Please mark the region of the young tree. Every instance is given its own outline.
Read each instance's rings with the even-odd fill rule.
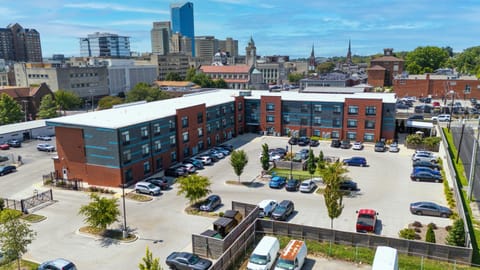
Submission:
[[[298,83],[303,77],[304,76],[300,73],[290,73],[288,76],[288,81],[291,83]]]
[[[14,123],[20,122],[22,120],[24,116],[24,112],[22,112],[22,108],[21,107],[13,98],[8,95],[4,93],[3,92],[0,96],[0,125],[4,125]]]
[[[407,71],[411,74],[421,74],[425,73],[432,72],[437,69],[444,67],[446,62],[449,57],[448,52],[443,49],[439,47],[431,46],[426,46],[424,47],[418,47],[414,50],[406,55],[406,59],[405,64]]]
[[[228,89],[228,85],[224,79],[222,78],[218,79],[213,81],[213,82],[216,88],[224,89]]]
[[[230,162],[230,163],[233,168],[235,173],[238,177],[238,181],[240,182],[240,176],[243,172],[244,169],[248,162],[248,158],[246,153],[242,150],[236,150],[231,153]]]
[[[465,231],[464,224],[462,219],[456,219],[453,224],[453,225],[446,238],[446,244],[455,246],[459,246],[461,247],[465,246]]]
[[[193,67],[190,67],[187,71],[187,72],[186,76],[185,81],[192,81],[195,75],[196,75],[196,71],[195,67],[191,66]]]
[[[262,155],[260,160],[261,164],[263,170],[266,171],[268,170],[270,166],[269,159],[269,147],[267,143],[264,143],[262,146]]]
[[[317,167],[320,171],[324,169],[325,167],[325,163],[323,151],[321,150],[319,154]]]
[[[124,101],[122,98],[114,96],[106,96],[102,98],[101,98],[98,103],[98,108],[99,110],[108,109],[112,108],[114,105],[122,104]]]
[[[313,179],[313,175],[315,172],[317,168],[315,161],[315,157],[311,148],[309,151],[309,154],[307,162],[307,169],[310,175],[311,175],[311,179]]]
[[[73,92],[63,90],[59,90],[54,93],[55,96],[55,100],[58,106],[60,111],[63,111],[63,115],[65,112],[67,110],[73,109],[79,107],[82,102],[81,98],[75,93]]]
[[[79,214],[85,216],[84,221],[92,227],[105,230],[107,227],[115,222],[117,222],[120,215],[118,204],[118,198],[111,198],[101,197],[97,194],[91,193],[90,197],[91,201],[89,204],[80,207]]]
[[[139,269],[142,270],[162,270],[162,267],[160,266],[159,259],[157,258],[153,258],[152,252],[149,249],[147,245],[146,249],[146,253],[145,257],[142,258],[143,263],[139,263]]]
[[[165,76],[165,80],[168,81],[183,81],[182,77],[177,73],[175,72],[170,72]]]
[[[182,195],[183,193],[189,201],[192,206],[195,203],[200,199],[204,197],[210,193],[210,189],[211,183],[208,177],[197,175],[190,175],[178,178],[179,188],[177,195]]]
[[[436,243],[435,234],[434,229],[433,231],[433,226],[429,225],[426,233],[426,237],[425,241],[428,242],[432,243]]]
[[[333,228],[333,220],[341,215],[344,207],[342,203],[343,197],[343,193],[339,190],[340,183],[346,180],[345,173],[349,172],[339,161],[334,163],[330,163],[326,165],[322,172],[323,181],[325,185],[324,196],[326,206],[328,211],[328,215],[331,220],[331,228]]]
[[[47,119],[52,118],[58,116],[58,115],[57,111],[58,107],[55,100],[53,100],[52,95],[46,95],[41,99],[41,103],[39,108],[38,117],[42,119]]]
[[[17,263],[17,269],[20,270],[20,261],[22,257],[27,251],[27,247],[34,239],[36,235],[34,231],[30,229],[29,224],[28,224],[20,219],[21,213],[10,209],[6,209],[0,212],[0,238],[1,248],[5,253],[7,261],[16,259]]]

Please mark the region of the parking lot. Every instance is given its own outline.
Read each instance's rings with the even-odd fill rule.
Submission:
[[[132,243],[122,243],[108,242],[76,234],[77,229],[84,225],[82,216],[77,215],[79,207],[89,201],[88,194],[72,191],[54,190],[55,203],[35,212],[48,218],[44,221],[31,226],[38,233],[37,238],[30,246],[26,257],[38,261],[59,257],[75,260],[80,269],[94,269],[99,267],[105,269],[135,269],[145,253],[147,244],[155,257],[159,257],[163,265],[166,257],[170,252],[180,250],[190,250],[191,233],[199,233],[211,228],[214,218],[186,215],[183,210],[187,205],[186,199],[176,195],[176,185],[151,201],[143,203],[126,200],[127,224],[139,236],[139,240]],[[380,225],[378,234],[397,238],[398,231],[415,220],[425,223],[433,222],[440,226],[451,224],[450,219],[412,215],[409,211],[409,203],[416,201],[432,201],[446,206],[442,184],[426,182],[414,182],[410,180],[412,150],[407,150],[401,144],[399,153],[373,152],[373,145],[366,144],[364,151],[331,148],[328,141],[321,141],[320,146],[312,148],[317,156],[321,149],[325,155],[337,156],[342,159],[354,156],[365,156],[369,167],[349,167],[348,176],[358,184],[360,191],[354,196],[344,198],[345,207],[341,216],[334,221],[334,228],[340,230],[355,231],[355,211],[361,208],[373,208],[379,212]],[[227,157],[211,166],[199,171],[200,175],[209,176],[212,182],[211,193],[221,195],[223,206],[216,211],[227,211],[232,200],[255,204],[264,199],[274,199],[278,201],[289,199],[294,202],[296,211],[288,222],[330,228],[330,221],[321,195],[270,189],[267,182],[261,182],[251,187],[227,184],[226,181],[237,179]],[[31,195],[34,189],[40,189],[41,175],[53,170],[52,156],[56,153],[38,152],[35,148],[37,141],[22,144],[22,148],[5,151],[22,155],[25,164],[15,173],[0,177],[0,197],[19,199]],[[260,136],[247,133],[228,142],[246,151],[249,157],[249,162],[241,177],[242,181],[253,180],[261,173],[259,158],[262,143],[268,143],[271,148],[287,146],[288,138]],[[300,147],[293,146],[293,152],[299,151]]]

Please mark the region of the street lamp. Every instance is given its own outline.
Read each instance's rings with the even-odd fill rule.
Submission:
[[[293,144],[289,142],[290,146],[290,179],[293,179]]]
[[[122,181],[122,189],[123,207],[123,219],[124,223],[123,226],[122,235],[124,239],[128,237],[127,225],[126,220],[126,214],[125,197],[125,187],[124,178]]]

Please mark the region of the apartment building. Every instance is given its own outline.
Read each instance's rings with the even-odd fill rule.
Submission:
[[[6,28],[0,28],[0,59],[3,59],[12,61],[35,62],[42,62],[42,52],[41,48],[40,35],[38,31],[34,29],[23,28],[20,24],[17,23],[8,25]]]
[[[68,179],[80,179],[90,184],[115,187],[124,184],[132,184],[161,171],[175,163],[180,162],[185,158],[222,143],[244,132],[261,132],[279,135],[290,135],[319,136],[325,138],[348,138],[355,140],[375,141],[381,138],[391,139],[394,135],[395,123],[395,94],[360,93],[345,95],[294,93],[287,92],[271,93],[263,91],[213,90],[187,95],[177,98],[70,116],[48,120],[46,125],[55,127],[58,156],[53,159],[54,167],[58,176]]]

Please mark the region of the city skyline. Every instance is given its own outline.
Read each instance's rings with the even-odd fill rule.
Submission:
[[[243,55],[248,42],[252,36],[257,48],[257,55],[288,55],[292,58],[308,58],[313,43],[316,57],[345,56],[348,48],[348,40],[352,40],[352,55],[369,55],[383,52],[383,48],[389,47],[394,48],[394,52],[412,50],[419,46],[451,46],[456,53],[478,45],[473,37],[479,34],[478,26],[480,6],[473,0],[454,1],[450,0],[437,1],[433,6],[430,1],[406,0],[394,3],[384,0],[375,0],[365,3],[346,1],[329,2],[325,1],[310,1],[296,2],[293,6],[290,1],[258,2],[251,0],[219,0],[197,1],[193,0],[194,8],[195,36],[211,35],[219,39],[230,37],[239,41],[239,52]],[[179,1],[143,0],[132,3],[124,0],[78,1],[56,0],[41,3],[33,0],[15,1],[7,0],[0,8],[1,13],[9,15],[0,17],[0,28],[17,22],[26,28],[36,29],[40,33],[43,56],[48,58],[53,54],[65,54],[65,56],[80,56],[79,38],[95,32],[107,32],[130,37],[131,50],[142,53],[151,51],[150,31],[154,21],[170,21],[170,4]]]

